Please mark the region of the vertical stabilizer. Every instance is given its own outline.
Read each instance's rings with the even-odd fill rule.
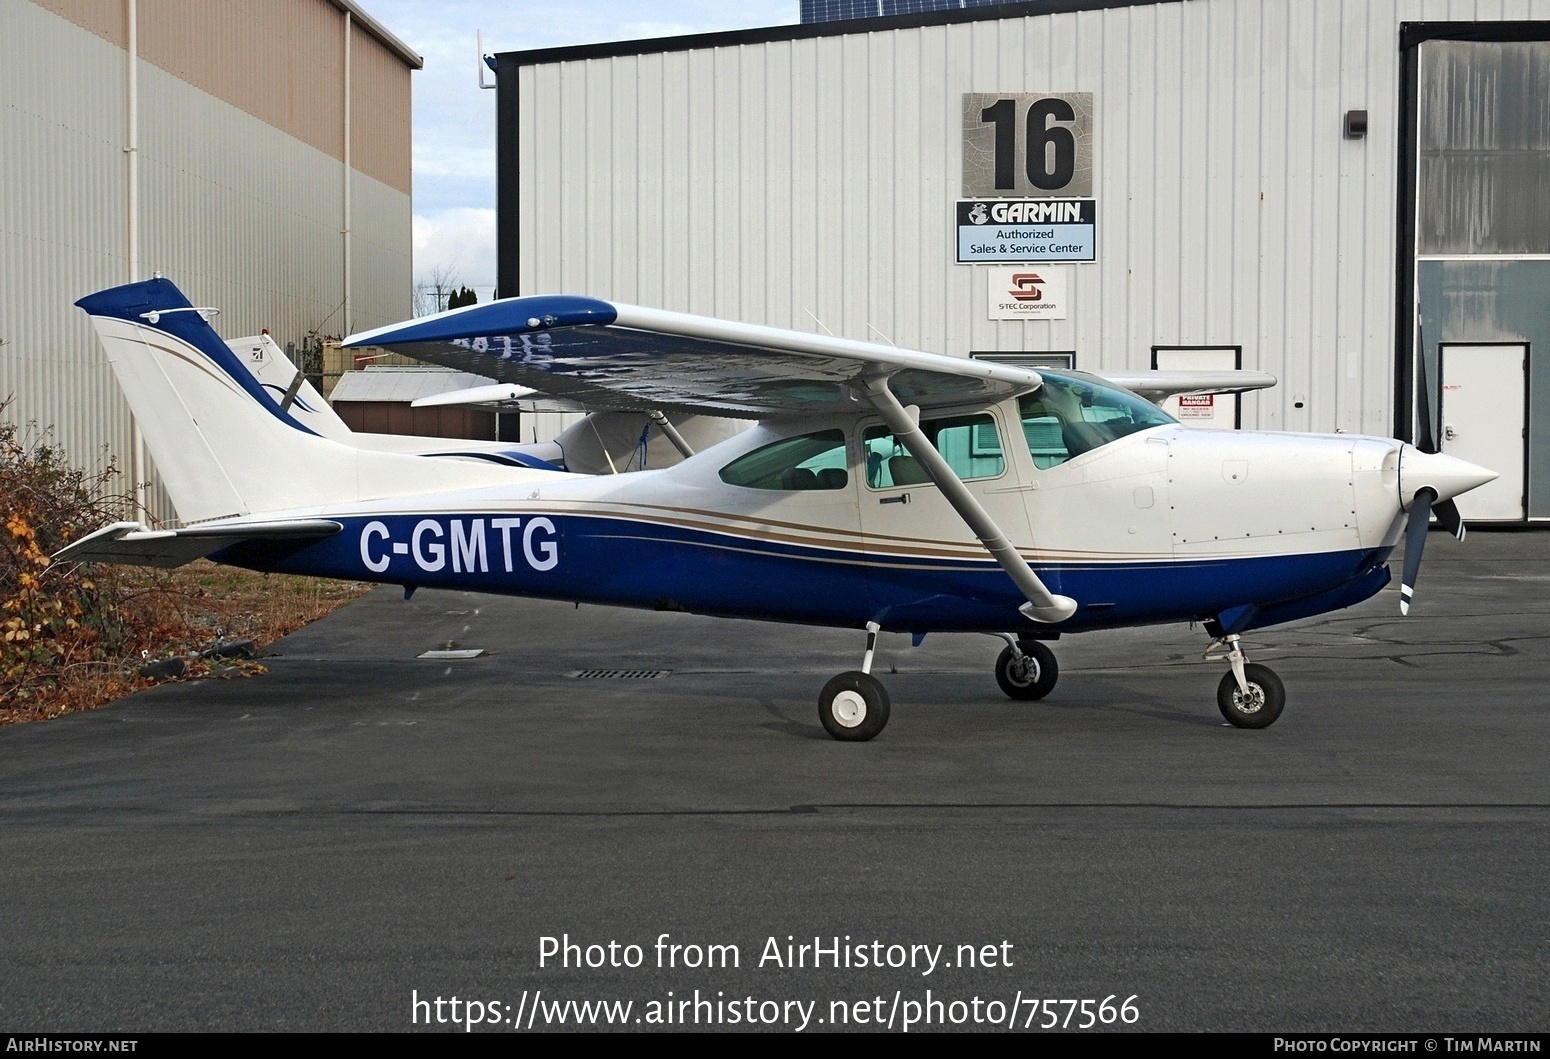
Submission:
[[[257,513],[306,511],[354,501],[511,483],[529,471],[360,451],[327,439],[296,417],[246,369],[206,320],[209,310],[196,309],[171,281],[159,278],[95,293],[75,303],[89,314],[142,431],[169,494],[184,524]]]
[[[247,369],[292,418],[321,436],[347,443],[353,432],[270,335],[265,332],[258,335],[225,341],[241,365]]]

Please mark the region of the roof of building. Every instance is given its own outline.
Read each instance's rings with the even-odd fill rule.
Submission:
[[[782,25],[773,27],[516,51],[497,54],[494,59],[514,62],[517,66],[615,56],[660,53],[864,33],[927,26],[1045,16],[1065,13],[1180,3],[1186,0],[1024,0],[990,5],[865,18]]]
[[[423,58],[373,17],[358,3],[353,0],[330,0],[337,8],[350,14],[353,21],[359,22],[362,28],[400,58],[413,69],[422,69],[424,65]]]
[[[483,376],[433,367],[370,366],[362,370],[344,372],[329,397],[329,401],[405,403],[424,397],[490,384],[492,380]]]

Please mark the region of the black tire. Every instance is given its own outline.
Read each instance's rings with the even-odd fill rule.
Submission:
[[[819,716],[825,730],[838,741],[867,741],[880,733],[887,724],[890,713],[890,701],[885,687],[875,678],[859,671],[850,671],[836,676],[825,685],[819,700]]]
[[[1273,671],[1263,665],[1251,663],[1245,665],[1245,677],[1249,687],[1249,694],[1247,698],[1240,692],[1236,679],[1230,670],[1219,684],[1217,696],[1219,708],[1225,719],[1235,727],[1250,729],[1263,729],[1274,723],[1280,715],[1285,705],[1285,693],[1283,684]]]
[[[1041,642],[1028,641],[1021,644],[1023,655],[1022,665],[1017,664],[1016,654],[1010,646],[1006,647],[998,658],[995,667],[996,680],[1002,691],[1011,699],[1027,701],[1042,699],[1054,688],[1058,678],[1058,666],[1053,651]]]

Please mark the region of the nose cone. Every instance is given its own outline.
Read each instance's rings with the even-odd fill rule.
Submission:
[[[1399,485],[1402,508],[1409,510],[1418,489],[1428,488],[1436,492],[1436,502],[1448,499],[1495,480],[1499,475],[1495,472],[1443,453],[1427,453],[1407,444],[1402,447],[1399,474]]]

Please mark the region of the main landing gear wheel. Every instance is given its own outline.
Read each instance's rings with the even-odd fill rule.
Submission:
[[[823,726],[833,738],[843,741],[867,741],[880,733],[887,723],[890,713],[890,702],[886,689],[880,681],[864,672],[850,671],[836,676],[826,684],[819,698],[819,716]]]
[[[1008,645],[998,657],[995,667],[996,680],[1003,692],[1012,699],[1028,701],[1042,699],[1054,688],[1058,678],[1058,668],[1054,652],[1040,641],[1028,641],[1020,644],[1020,650]]]
[[[1233,672],[1225,674],[1218,688],[1217,697],[1219,708],[1225,719],[1235,727],[1250,729],[1263,729],[1275,722],[1285,706],[1285,693],[1283,684],[1273,671],[1264,665],[1249,663],[1243,667],[1248,690],[1246,695],[1239,687]]]

